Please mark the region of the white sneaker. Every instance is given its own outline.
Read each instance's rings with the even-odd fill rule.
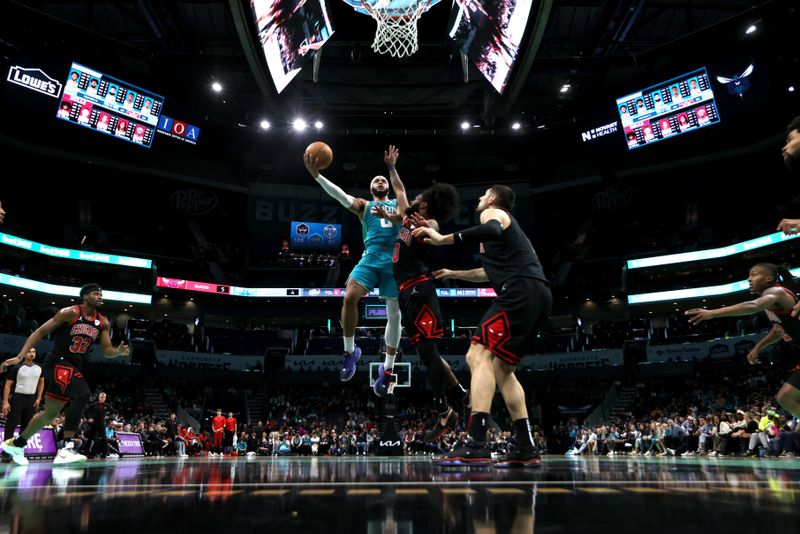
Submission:
[[[87,457],[74,451],[74,444],[69,441],[63,448],[59,450],[53,462],[55,465],[82,462],[86,462]]]
[[[14,437],[4,441],[0,447],[0,449],[10,455],[12,459],[16,464],[21,465],[29,465],[29,461],[24,455],[24,447],[17,447],[13,445]]]
[[[674,456],[675,454],[675,450],[670,448],[667,448],[666,451],[668,455],[670,455]]]
[[[118,459],[120,456],[118,454],[114,453],[110,454],[108,456],[109,459]]]

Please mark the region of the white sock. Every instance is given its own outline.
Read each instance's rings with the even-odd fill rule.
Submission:
[[[384,369],[387,370],[393,369],[393,366],[396,358],[396,354],[391,355],[385,352]]]
[[[350,337],[344,336],[343,335],[344,345],[344,351],[350,353],[352,353],[355,349],[355,336]]]

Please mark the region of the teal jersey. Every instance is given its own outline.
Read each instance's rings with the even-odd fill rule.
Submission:
[[[401,226],[395,226],[390,221],[381,218],[372,213],[372,208],[376,205],[383,205],[389,213],[395,213],[397,209],[397,204],[396,200],[388,200],[383,202],[369,201],[366,206],[364,214],[361,220],[363,237],[365,248],[365,253],[390,257]]]

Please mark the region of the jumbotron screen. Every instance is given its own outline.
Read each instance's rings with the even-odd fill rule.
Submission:
[[[699,129],[719,122],[719,113],[706,69],[702,68],[617,99],[616,104],[622,124],[628,148],[634,149]]]
[[[164,101],[163,97],[77,63],[72,63],[61,101],[57,113],[57,118],[149,148],[152,142]]]

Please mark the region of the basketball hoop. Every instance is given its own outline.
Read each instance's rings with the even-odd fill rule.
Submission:
[[[417,22],[423,13],[431,7],[431,0],[415,0],[407,3],[382,1],[374,2],[372,6],[368,0],[360,0],[362,8],[377,22],[376,34],[372,46],[373,51],[380,54],[387,54],[399,58],[408,57],[418,51],[418,39]]]

